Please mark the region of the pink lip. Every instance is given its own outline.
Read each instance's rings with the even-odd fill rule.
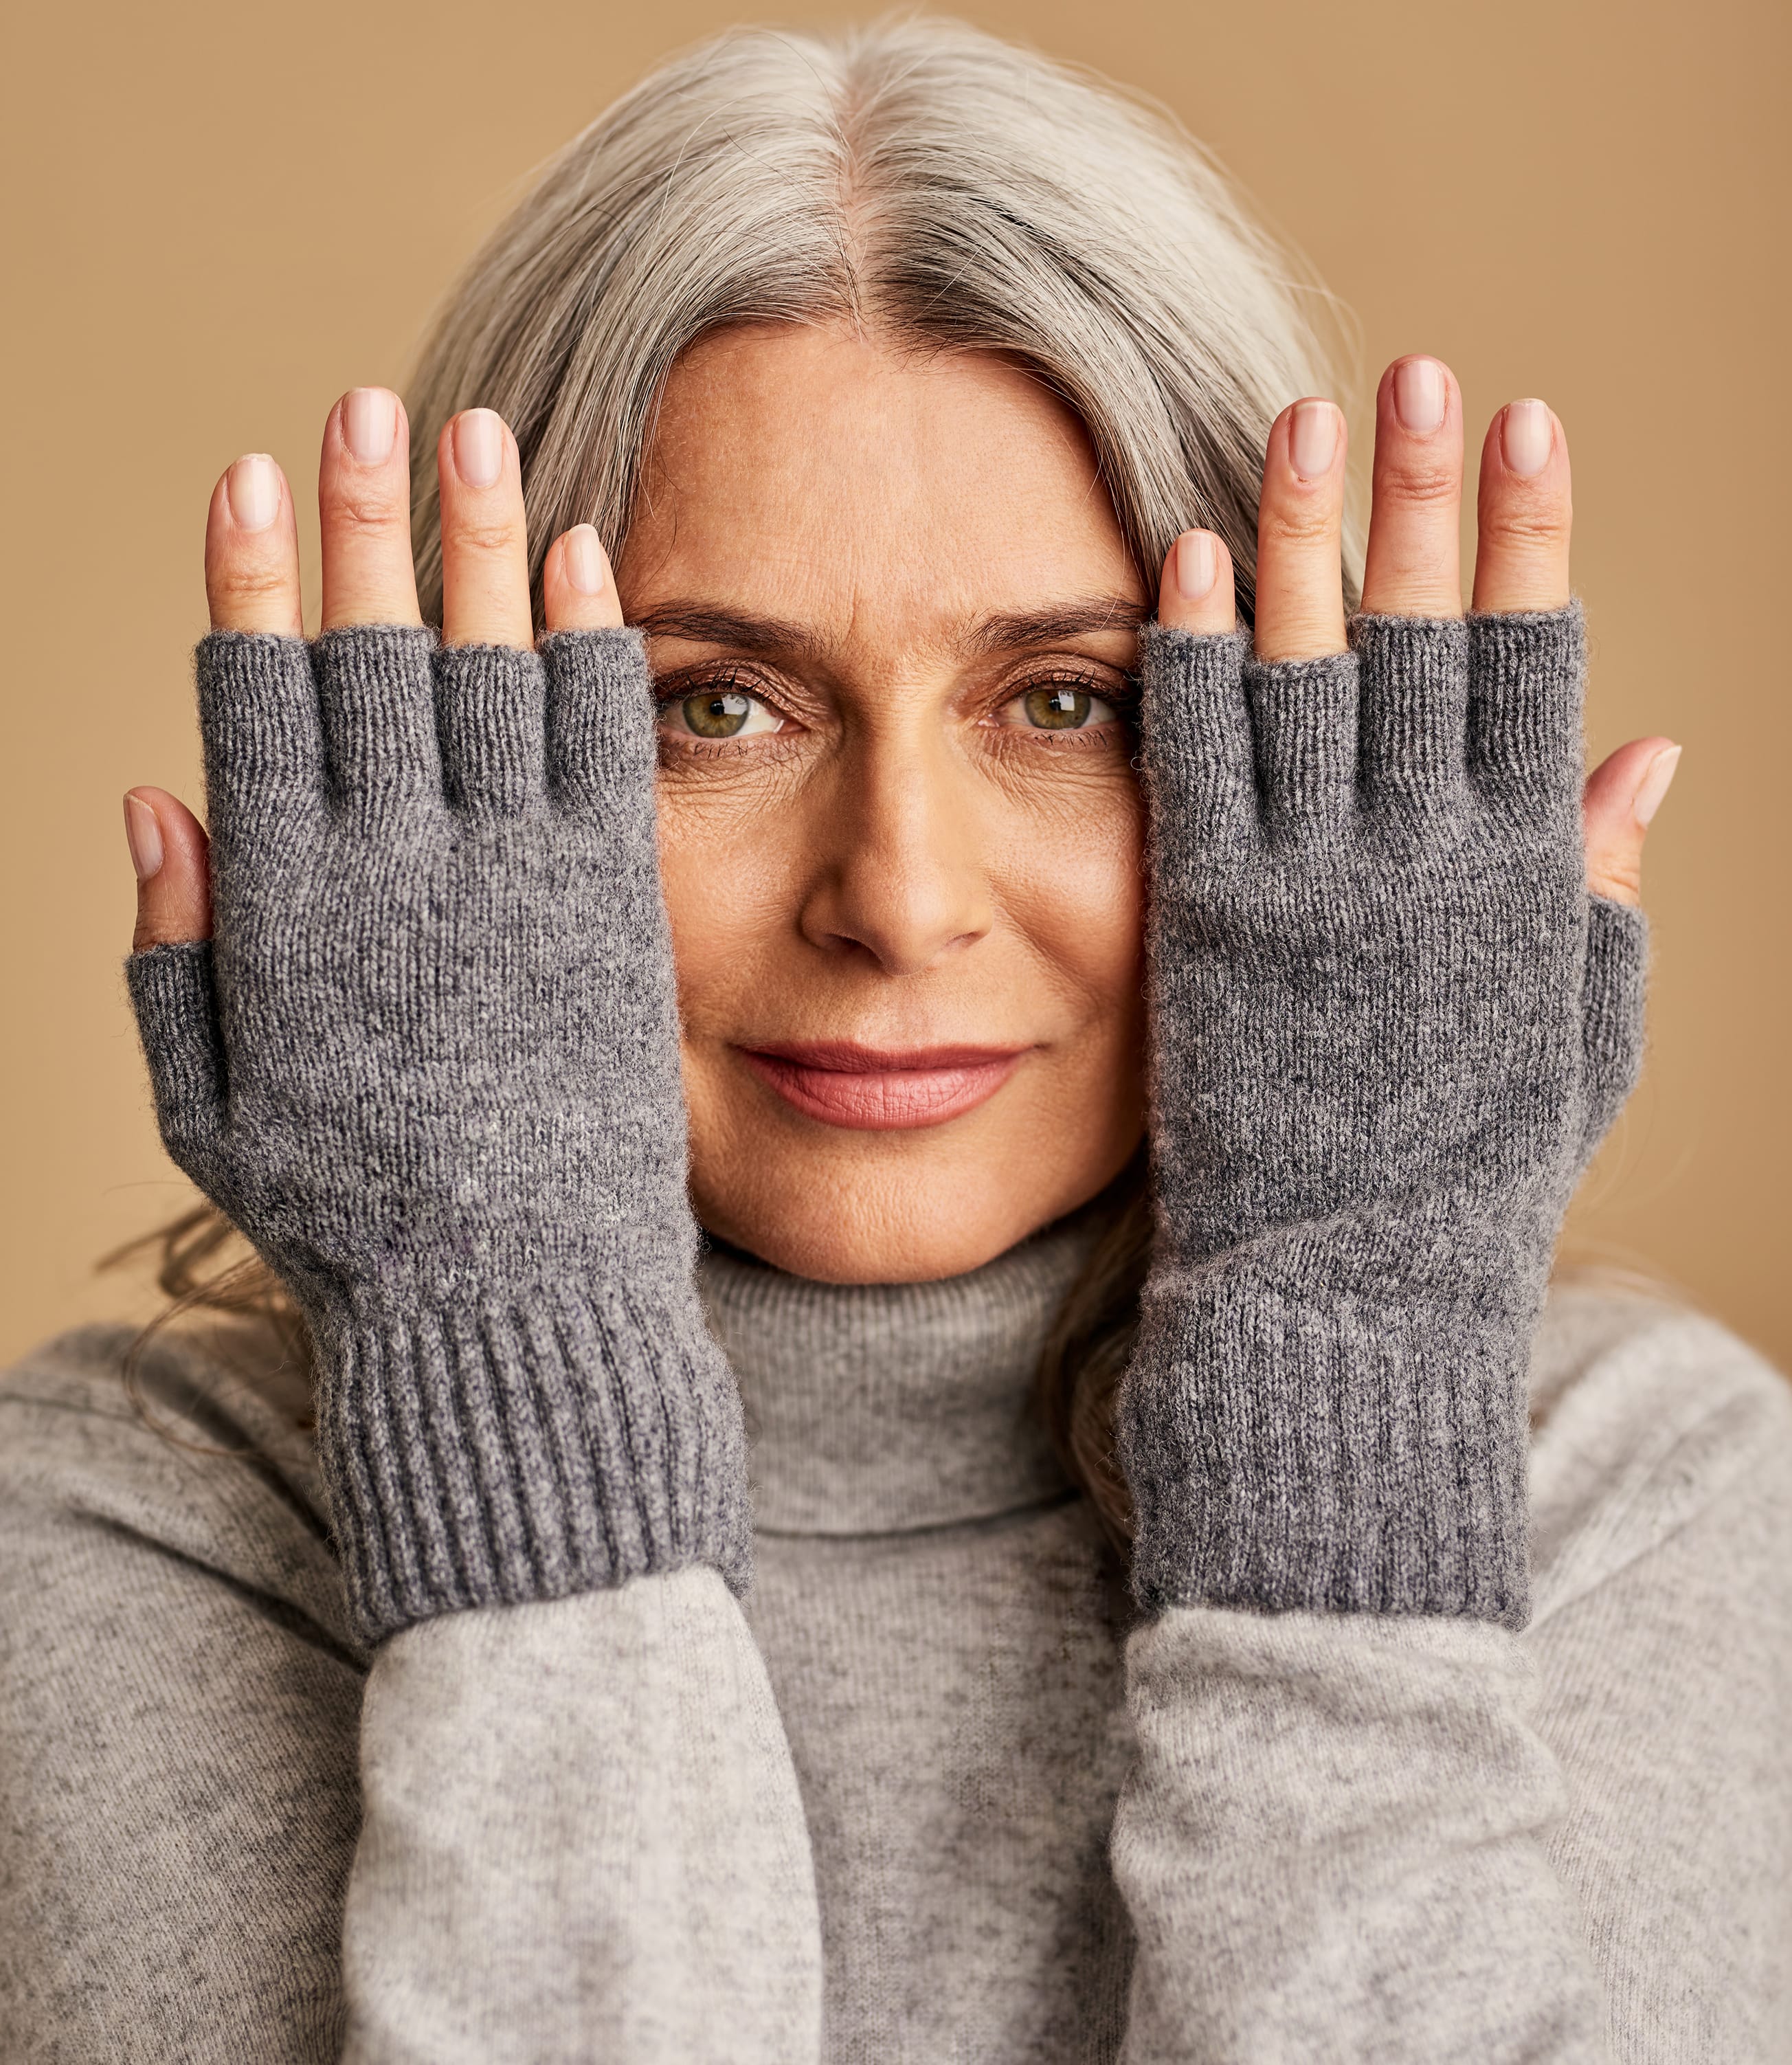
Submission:
[[[822,1122],[858,1130],[896,1130],[939,1125],[969,1112],[991,1098],[1007,1081],[1028,1049],[954,1046],[880,1051],[849,1042],[778,1043],[737,1050],[754,1073],[796,1110]]]

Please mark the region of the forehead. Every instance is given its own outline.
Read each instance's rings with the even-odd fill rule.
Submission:
[[[1142,592],[1083,425],[1065,404],[1022,367],[989,352],[910,350],[841,328],[757,324],[712,335],[685,354],[671,374],[649,451],[621,572],[632,616],[673,596],[757,610],[856,634],[952,639],[991,612],[1037,609],[1056,599],[1106,592],[1137,600]]]

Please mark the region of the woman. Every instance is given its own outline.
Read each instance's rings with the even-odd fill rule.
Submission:
[[[1508,404],[1483,448],[1472,616],[1463,617],[1455,551],[1463,406],[1438,361],[1398,361],[1377,394],[1374,511],[1360,576],[1343,525],[1345,431],[1284,273],[1186,143],[1095,86],[962,30],[909,25],[831,42],[744,34],[668,67],[567,149],[450,302],[411,401],[357,389],[324,431],[322,633],[302,639],[292,491],[270,460],[238,460],[212,499],[199,685],[211,836],[165,791],[127,799],[141,913],[127,974],[168,1148],[271,1271],[259,1319],[151,1337],[127,1404],[119,1331],[87,1328],[29,1356],[5,1388],[4,1961],[12,2056],[121,2059],[1762,2059],[1786,2055],[1792,1406],[1775,1374],[1701,1319],[1544,1281],[1568,1194],[1633,1080],[1641,1041],[1640,847],[1675,749],[1638,741],[1580,786],[1580,616],[1568,588],[1567,447],[1542,403]]]

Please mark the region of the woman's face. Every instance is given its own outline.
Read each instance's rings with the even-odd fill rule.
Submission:
[[[909,354],[840,329],[781,325],[736,328],[694,346],[670,379],[618,580],[627,618],[644,629],[663,700],[660,847],[683,1011],[694,1202],[706,1227],[781,1267],[825,1281],[910,1281],[966,1271],[1092,1196],[1124,1166],[1143,1133],[1142,811],[1125,712],[1145,597],[1079,421],[1031,377],[990,354]]]

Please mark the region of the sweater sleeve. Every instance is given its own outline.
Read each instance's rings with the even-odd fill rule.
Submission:
[[[1112,1860],[1139,1935],[1124,2065],[1320,2057],[1402,2065],[1452,2057],[1581,2065],[1608,2058],[1602,1998],[1577,1903],[1551,1866],[1547,1846],[1566,1804],[1562,1770],[1535,1728],[1536,1670],[1521,1637],[1487,1623],[1193,1606],[1172,1609],[1129,1639],[1127,1687],[1140,1752],[1117,1808]]]
[[[419,1625],[381,1647],[369,1679],[359,1744],[365,1818],[349,1887],[342,1946],[352,2065],[492,2065],[492,2061],[716,2059],[791,2065],[819,2058],[821,1950],[802,1803],[765,1667],[738,1604],[715,1569],[695,1566],[557,1602],[450,1614]]]
[[[1792,1919],[1792,1744],[1782,1721],[1792,1695],[1792,1393],[1759,1364],[1740,1386],[1683,1363],[1678,1430],[1581,1516],[1540,1588],[1536,1618],[1524,1633],[1457,1617],[1396,1617],[1174,1606],[1129,1638],[1127,1691],[1140,1751],[1117,1809],[1112,1858],[1139,1936],[1124,2063],[1312,2057],[1358,2060],[1716,2060],[1776,2065],[1792,2055],[1786,2007]],[[1600,1409],[1610,1425],[1640,1423],[1634,1366]],[[1695,1377],[1712,1380],[1696,1420],[1683,1410]]]
[[[1143,709],[1152,814],[1151,972],[1156,1243],[1135,1352],[1116,1400],[1116,1448],[1134,1502],[1133,1590],[1151,1619],[1129,1638],[1127,1677],[1140,1757],[1114,1829],[1113,1865],[1140,1931],[1127,2061],[1294,2058],[1584,2065],[1621,2055],[1586,1913],[1552,1849],[1572,1802],[1560,1752],[1541,1728],[1532,1548],[1528,1372],[1560,1219],[1580,1170],[1633,1080],[1641,1050],[1647,933],[1640,913],[1588,893],[1580,817],[1584,626],[1576,604],[1558,612],[1459,620],[1357,618],[1348,652],[1304,662],[1258,661],[1234,638],[1147,632]]]
[[[360,1728],[364,1824],[343,1918],[347,2057],[358,2065],[422,2060],[803,2059],[819,2043],[819,1926],[793,1766],[741,1608],[752,1558],[741,1399],[696,1300],[674,969],[656,856],[654,689],[636,632],[561,633],[535,652],[438,645],[417,628],[376,624],[295,639],[213,632],[197,653],[216,936],[133,953],[125,969],[168,1151],[279,1275],[308,1323],[317,1360],[317,1445],[353,1632],[373,1655]]]
[[[340,1572],[322,1534],[313,1469],[281,1472],[253,1400],[225,1418],[187,1403],[216,1390],[217,1373],[164,1347],[149,1370],[155,1433],[129,1411],[117,1377],[118,1335],[93,1331],[33,1356],[6,1381],[0,1473],[0,2004],[9,2059],[239,2065],[593,2060],[813,2060],[819,2055],[821,1950],[806,1829],[785,1736],[742,1610],[719,1571],[700,1563],[546,1602],[470,1609],[424,1621],[367,1651],[345,1618]]]

